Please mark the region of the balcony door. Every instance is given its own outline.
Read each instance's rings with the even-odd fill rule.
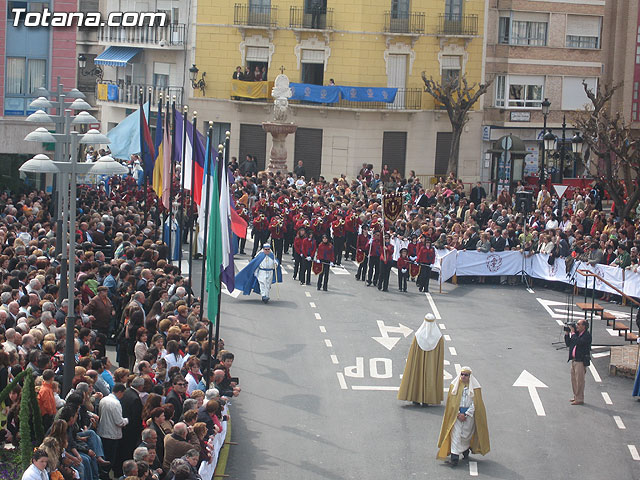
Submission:
[[[256,25],[267,26],[271,24],[271,0],[249,0],[248,24],[252,25]]]
[[[445,5],[445,18],[450,21],[460,21],[462,14],[462,0],[446,0]]]
[[[399,88],[393,104],[389,104],[389,108],[401,109],[404,108],[405,102],[405,94],[407,71],[407,54],[389,54],[387,61],[387,75],[388,79],[387,86],[391,88]]]

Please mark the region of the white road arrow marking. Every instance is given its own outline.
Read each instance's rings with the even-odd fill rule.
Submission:
[[[525,387],[527,388],[535,409],[538,416],[546,416],[546,414],[540,398],[536,389],[539,388],[548,388],[546,385],[526,370],[523,371],[513,385],[515,387]]]
[[[542,299],[543,298],[537,298],[538,301],[552,318],[557,319],[565,319],[567,315],[566,312],[567,303],[560,302]],[[564,306],[565,308],[564,313],[557,313],[550,307],[554,306]]]
[[[370,337],[389,350],[392,350],[401,338],[399,337],[389,337],[389,333],[398,333],[404,336],[405,338],[409,336],[413,331],[411,328],[407,327],[400,323],[398,327],[390,326],[386,326],[383,321],[378,320],[377,324],[380,331],[381,335],[380,337]]]

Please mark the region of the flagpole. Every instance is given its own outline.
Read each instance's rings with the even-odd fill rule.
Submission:
[[[157,111],[158,118],[155,125],[162,125],[163,123],[162,119],[163,111],[163,95],[161,91],[158,96],[158,113]],[[160,220],[160,216],[161,196],[157,203],[155,213],[157,219]],[[161,227],[162,240],[164,241],[164,226]],[[154,174],[152,170],[152,189],[155,193],[153,177]],[[156,228],[156,233],[154,236],[154,241],[156,241],[158,237],[158,233]],[[158,132],[156,129],[155,135],[157,138]],[[155,169],[155,162],[156,164],[158,157],[154,163],[154,171]],[[160,224],[160,221],[156,221],[156,225]],[[162,142],[162,137],[160,140],[159,146]],[[160,149],[158,145],[158,150]]]
[[[222,194],[220,183],[221,184],[222,175],[226,175],[228,180],[228,167],[230,144],[230,133],[228,130],[225,135],[224,154],[219,170],[218,169],[219,175],[218,177],[219,181],[219,192]],[[218,301],[216,321],[214,356],[217,358],[219,347],[220,325],[220,318],[221,300],[222,274],[220,277],[220,283],[218,293]]]
[[[171,108],[172,114],[170,119],[166,122],[171,125],[171,145],[169,187],[169,210],[168,214],[169,224],[169,230],[168,234],[169,238],[168,248],[169,252],[169,264],[172,265],[173,258],[172,241],[173,204],[173,182],[175,163],[175,123],[176,101],[176,97],[175,94],[172,98],[172,104]]]
[[[143,124],[144,107],[143,100],[142,89],[139,89],[141,93],[139,97],[140,109],[139,125],[140,147],[140,160],[143,168],[144,184],[144,192],[143,199],[145,208],[144,209],[144,226],[142,230],[144,231],[148,224],[148,196],[147,198],[148,180],[147,169],[145,164],[144,155],[144,147]]]
[[[194,195],[196,151],[197,133],[197,111],[193,111],[192,130],[192,161],[191,184],[189,208],[189,222],[190,226],[189,239],[189,257],[188,262],[189,274],[188,272],[189,281],[188,304],[191,305],[191,299],[193,284],[192,280],[193,266],[193,241],[195,225],[196,222],[193,221],[194,208],[195,204]],[[201,303],[201,311],[203,307]]]
[[[165,112],[163,120],[163,136],[161,140],[163,147],[163,157],[164,157],[164,149],[168,146],[164,145],[164,141],[165,129],[168,128],[168,121],[167,119],[169,114],[170,102],[167,94],[167,96],[165,104],[163,108]],[[165,181],[164,176],[164,158],[163,158],[162,171],[162,183],[160,189],[160,194],[158,197],[159,211],[161,206],[164,208],[163,198],[164,194],[164,185]],[[166,235],[165,226],[167,219],[166,212],[163,211],[161,215],[162,235],[162,242],[167,245],[167,240]]]
[[[179,218],[179,222],[180,234],[178,240],[179,249],[178,266],[181,276],[182,274],[182,239],[184,234],[183,230],[184,226],[185,191],[185,155],[187,134],[186,130],[187,126],[187,121],[188,105],[183,105],[183,120],[182,131],[183,135],[182,142],[181,167],[180,213]]]

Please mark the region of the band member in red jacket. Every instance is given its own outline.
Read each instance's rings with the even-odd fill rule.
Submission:
[[[303,258],[302,253],[302,244],[305,239],[306,233],[305,228],[300,228],[293,242],[294,264],[293,280],[297,279],[298,272],[302,272],[302,262]],[[301,277],[302,280],[302,274]]]
[[[345,260],[349,260],[350,255],[352,260],[356,260],[355,259],[357,244],[357,240],[358,230],[359,224],[357,216],[353,211],[349,211],[349,212],[345,218],[345,239],[346,243],[345,248]]]
[[[334,247],[329,240],[329,236],[327,234],[323,234],[321,242],[318,246],[316,257],[317,261],[321,262],[323,267],[322,271],[318,277],[317,288],[319,291],[322,286],[323,291],[327,291],[329,271],[330,266],[332,266],[335,259],[334,252]]]
[[[361,280],[364,282],[366,277],[368,262],[369,234],[368,226],[364,225],[362,227],[362,232],[358,236],[356,246],[356,258],[357,256],[357,252],[363,252],[359,255],[363,255],[364,259],[362,262],[360,262],[356,276],[356,280]]]
[[[381,242],[381,234],[379,230],[372,229],[372,236],[369,242],[368,251],[368,263],[367,286],[371,286],[373,281],[373,287],[378,286],[380,257],[382,249]]]
[[[302,241],[301,254],[302,258],[301,259],[300,280],[300,285],[310,285],[311,267],[316,248],[316,243],[313,235],[313,231],[309,230],[307,233],[307,237]]]
[[[400,256],[397,260],[398,279],[399,291],[403,292],[407,292],[407,282],[409,275],[410,261],[408,257],[408,249],[403,247],[400,251]]]
[[[331,224],[333,232],[334,254],[336,261],[334,262],[338,265],[341,265],[342,253],[344,249],[345,241],[345,221],[341,213],[339,213],[338,216]]]
[[[418,287],[419,292],[429,292],[429,282],[432,265],[435,260],[435,251],[431,245],[431,239],[427,236],[423,236],[422,241],[417,253],[417,262],[420,266],[420,272],[416,283]]]
[[[266,242],[269,237],[269,221],[267,217],[262,213],[258,213],[253,220],[252,231],[252,235],[254,238],[254,244],[252,252],[252,258],[254,258],[259,248],[262,248],[262,245],[266,243]]]
[[[389,276],[390,276],[393,259],[394,246],[390,244],[390,237],[387,233],[384,236],[384,243],[383,247],[381,251],[380,260],[380,275],[378,283],[378,289],[384,291],[388,291]]]
[[[285,229],[284,220],[282,216],[274,216],[271,220],[269,226],[269,230],[271,237],[273,241],[274,248],[274,252],[279,264],[283,263],[282,262],[283,248],[284,243]]]

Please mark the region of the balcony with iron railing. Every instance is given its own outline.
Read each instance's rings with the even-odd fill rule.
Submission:
[[[478,15],[462,15],[440,14],[438,23],[437,34],[440,36],[447,36],[470,37],[478,35]]]
[[[152,105],[157,104],[161,94],[164,99],[168,98],[171,99],[175,96],[177,105],[182,105],[183,97],[183,88],[175,86],[161,86],[135,83],[129,84],[122,82],[103,81],[98,83],[96,87],[97,92],[96,99],[107,104],[120,104],[123,106],[138,105],[150,101]]]
[[[385,33],[402,34],[408,34],[417,35],[425,33],[425,13],[423,12],[398,13],[387,11],[385,14]]]
[[[290,8],[290,20],[289,24],[291,29],[304,29],[327,30],[333,30],[333,9],[330,8],[306,9],[304,7],[292,6]]]
[[[258,6],[247,4],[235,4],[234,9],[234,25],[239,26],[274,28],[277,26],[277,7],[267,6]]]
[[[168,24],[164,26],[149,26],[125,28],[121,27],[104,26],[100,27],[98,34],[98,41],[100,44],[107,45],[115,44],[120,45],[181,49],[185,42],[185,24]]]

